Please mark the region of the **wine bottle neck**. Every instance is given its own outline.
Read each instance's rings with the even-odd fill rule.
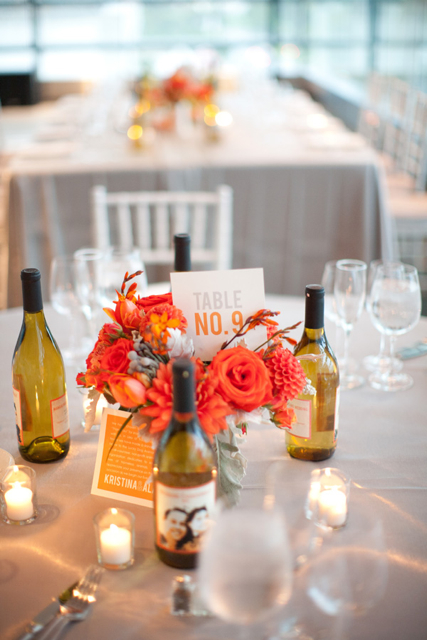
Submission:
[[[304,331],[306,336],[310,341],[314,341],[318,342],[323,340],[326,338],[324,328],[322,327],[318,329],[312,329],[305,327]]]
[[[192,270],[191,260],[190,245],[190,236],[187,234],[177,234],[174,236],[175,248],[175,255],[174,268],[175,272],[186,272]]]
[[[41,285],[40,281],[24,281],[23,279],[22,284],[23,304],[24,312],[26,313],[35,314],[43,311],[43,303],[41,289]]]
[[[316,330],[324,328],[324,297],[319,297],[317,298],[306,296],[305,321],[305,328],[308,330]]]

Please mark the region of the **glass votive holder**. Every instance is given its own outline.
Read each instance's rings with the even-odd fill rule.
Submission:
[[[13,465],[6,469],[1,480],[1,511],[3,520],[8,524],[19,525],[24,525],[29,524],[34,521],[38,514],[37,506],[36,485],[36,472],[30,467],[22,465]]]
[[[346,524],[348,512],[348,504],[350,488],[350,479],[340,470],[328,467],[320,470],[318,478],[319,485],[317,499],[313,513],[313,517],[317,524],[334,529],[338,529]]]
[[[97,555],[99,564],[107,569],[116,570],[122,570],[131,566],[134,561],[135,515],[127,510],[114,508],[110,508],[96,515],[93,520],[95,529]]]
[[[320,477],[321,469],[316,469],[311,472],[310,479],[310,484],[309,489],[307,495],[305,506],[305,514],[307,519],[311,520],[317,511],[317,506],[318,498],[320,490]]]

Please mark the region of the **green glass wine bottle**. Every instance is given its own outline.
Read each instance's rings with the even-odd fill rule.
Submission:
[[[41,291],[40,270],[29,268],[21,271],[24,316],[20,333],[15,347],[12,364],[12,381],[17,433],[20,454],[25,460],[41,463],[50,462],[66,456],[70,445],[70,435],[65,373],[62,357],[57,345],[51,334],[45,319]]]
[[[201,427],[196,413],[195,398],[194,364],[190,360],[182,358],[173,362],[173,412],[170,424],[164,433],[157,448],[153,463],[155,544],[160,559],[168,565],[179,568],[192,568],[196,566],[198,554],[215,504],[217,468],[216,456],[207,436]]]
[[[324,322],[324,288],[319,285],[307,285],[306,290],[306,301],[305,324],[303,334],[294,351],[295,356],[314,355],[316,359],[302,359],[300,363],[316,392],[312,394],[301,394],[288,404],[295,410],[297,419],[291,430],[286,433],[287,450],[293,457],[306,460],[317,461],[326,459],[333,455],[337,444],[339,400],[339,373],[336,359],[325,335]]]

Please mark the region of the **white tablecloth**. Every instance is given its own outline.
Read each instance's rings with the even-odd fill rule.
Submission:
[[[176,134],[157,135],[153,143],[143,150],[132,149],[125,135],[109,127],[101,135],[80,137],[77,143],[63,145],[55,158],[46,154],[45,146],[30,147],[11,157],[4,177],[8,199],[3,215],[8,226],[9,272],[7,287],[7,307],[20,305],[19,274],[23,267],[35,266],[41,269],[46,298],[48,270],[51,258],[58,253],[71,253],[78,248],[93,244],[89,193],[92,186],[104,183],[109,191],[128,190],[213,190],[221,183],[230,185],[234,191],[233,268],[264,267],[267,292],[301,295],[307,282],[320,280],[325,260],[351,257],[367,261],[392,255],[392,236],[386,206],[383,200],[382,175],[375,154],[357,135],[345,130],[338,120],[327,117],[314,103],[290,94],[252,103],[237,96],[223,101],[234,116],[234,124],[224,131],[218,143],[208,143],[200,131],[196,132],[183,125]],[[313,127],[312,115],[327,118],[327,128],[319,131]],[[36,112],[44,123],[58,113],[52,108]]]
[[[341,394],[340,427],[337,451],[331,460],[316,464],[292,459],[286,453],[284,434],[275,428],[250,426],[247,442],[241,446],[250,463],[241,499],[244,504],[258,504],[263,491],[265,470],[271,461],[281,459],[287,463],[293,483],[306,481],[315,467],[334,466],[346,472],[353,481],[352,491],[360,491],[367,508],[383,519],[389,566],[389,579],[385,596],[366,616],[353,619],[349,632],[349,640],[403,640],[425,640],[427,625],[427,499],[427,421],[425,409],[425,393],[427,378],[427,361],[425,357],[407,361],[405,367],[415,380],[414,387],[402,393],[384,394],[367,386]],[[122,506],[120,502],[89,495],[97,446],[97,432],[84,434],[80,422],[82,416],[81,397],[74,385],[74,371],[68,371],[68,383],[71,417],[71,450],[65,461],[47,465],[32,465],[36,471],[41,515],[32,525],[18,528],[0,523],[0,637],[4,640],[14,640],[28,621],[56,595],[75,580],[96,557],[92,517],[109,506]],[[131,569],[123,572],[106,572],[91,616],[84,622],[71,626],[64,637],[91,640],[167,640],[236,638],[238,631],[214,618],[196,619],[177,619],[169,614],[171,579],[180,572],[162,565],[154,553],[152,512],[148,508],[127,505],[136,515],[136,563]],[[21,318],[20,309],[0,313],[0,330],[3,337],[0,348],[1,386],[0,447],[7,449],[20,462],[16,441],[10,375],[10,362]],[[378,352],[379,337],[364,314],[355,328],[352,352],[359,362],[364,355]],[[270,296],[267,300],[268,307],[282,311],[281,324],[287,326],[303,318],[303,300]],[[47,315],[50,326],[60,345],[64,345],[67,332],[66,323],[48,308]],[[407,345],[427,336],[427,320],[423,318],[417,328],[399,339],[399,346]],[[281,615],[287,619],[295,613],[292,599]],[[244,637],[259,640],[260,634],[251,629]],[[335,333],[327,327],[332,340]]]

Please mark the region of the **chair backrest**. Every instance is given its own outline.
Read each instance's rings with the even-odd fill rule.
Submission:
[[[173,264],[174,256],[173,237],[175,233],[191,233],[191,255],[193,264],[208,263],[215,269],[222,270],[232,268],[232,209],[233,191],[229,186],[220,185],[215,192],[131,192],[107,193],[105,186],[94,186],[91,192],[95,247],[102,249],[114,244],[124,249],[133,245],[139,247],[145,264]]]

